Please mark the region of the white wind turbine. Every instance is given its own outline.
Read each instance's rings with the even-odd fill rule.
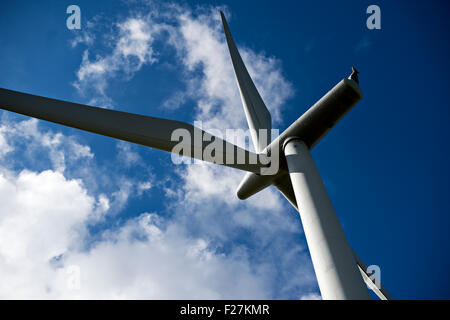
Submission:
[[[276,187],[299,212],[320,290],[323,299],[370,299],[366,284],[382,299],[392,299],[382,286],[376,286],[364,263],[351,249],[309,150],[363,97],[358,84],[358,73],[354,68],[350,78],[342,80],[276,138],[271,141],[271,116],[256,88],[242,60],[231,34],[223,13],[220,12],[228,46],[248,124],[250,129],[256,154],[225,141],[187,123],[88,106],[14,91],[0,88],[0,108],[28,116],[99,134],[166,151],[173,152],[179,141],[173,141],[173,132],[180,128],[193,136],[207,137],[198,141],[182,141],[188,156],[217,164],[217,156],[228,160],[223,165],[243,170],[247,172],[237,191],[237,196],[241,199],[245,199],[271,185]],[[208,140],[221,145],[220,154],[208,155],[204,151],[209,146]],[[264,174],[264,169],[270,166],[267,162],[268,157],[272,162],[277,161],[279,167],[274,174]],[[238,155],[245,157],[244,162]]]

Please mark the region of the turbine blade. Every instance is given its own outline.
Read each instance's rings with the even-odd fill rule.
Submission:
[[[374,293],[382,300],[394,300],[394,299],[385,288],[382,283],[379,283],[379,288],[372,278],[373,276],[370,274],[367,266],[363,261],[356,253],[352,248],[352,250],[359,270],[365,282]]]
[[[176,145],[180,150],[180,143],[188,151],[186,155],[198,159],[256,173],[260,173],[261,168],[269,165],[263,165],[261,160],[265,155],[257,155],[225,141],[189,124],[183,122],[111,110],[58,100],[14,91],[0,88],[0,109],[6,110],[71,127],[166,151],[179,153],[173,149]],[[172,141],[173,132],[178,129],[185,129],[184,133],[189,133],[191,139],[180,139],[180,135]],[[220,145],[223,149],[217,148],[211,152],[213,142],[215,147]],[[205,149],[210,151],[205,153]]]
[[[283,174],[282,176],[274,181],[273,184],[291,204],[292,206],[298,210],[296,199],[290,178],[289,174]]]
[[[220,11],[227,43],[235,73],[247,121],[252,134],[252,139],[256,152],[261,152],[271,141],[271,130],[272,126],[271,121],[271,115],[252,80],[239,53],[232,36],[223,12]],[[265,129],[265,133],[264,130],[260,133],[259,129]]]

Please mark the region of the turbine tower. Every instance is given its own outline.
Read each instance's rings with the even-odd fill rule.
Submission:
[[[342,80],[276,138],[272,142],[271,131],[271,115],[250,76],[235,44],[223,12],[220,12],[227,43],[247,121],[256,153],[246,150],[210,134],[187,123],[88,106],[24,93],[0,88],[0,108],[21,114],[91,132],[174,153],[178,142],[173,140],[173,133],[178,129],[184,130],[192,136],[207,137],[198,141],[183,141],[183,145],[190,157],[239,169],[247,172],[237,190],[237,196],[241,199],[245,199],[273,184],[299,212],[321,294],[323,299],[370,299],[367,285],[382,299],[392,299],[383,286],[378,287],[371,278],[366,266],[350,247],[310,152],[314,145],[363,97],[358,82],[358,72],[354,68],[349,78]],[[217,153],[213,156],[204,151],[210,146],[210,142],[221,146],[219,154],[227,162],[217,162]],[[270,165],[267,160],[278,163],[278,170],[271,174],[263,174]]]

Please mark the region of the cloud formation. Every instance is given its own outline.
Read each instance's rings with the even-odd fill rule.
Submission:
[[[39,172],[24,170],[17,172],[7,170],[0,161],[0,201],[1,205],[0,226],[0,273],[7,275],[0,285],[0,297],[5,298],[172,298],[242,298],[248,296],[267,298],[270,293],[262,276],[254,273],[249,264],[243,257],[235,257],[216,252],[216,248],[203,238],[188,236],[182,225],[154,214],[143,213],[109,229],[104,229],[94,242],[88,228],[105,220],[105,216],[113,214],[111,202],[117,192],[125,193],[123,202],[127,202],[129,194],[121,190],[108,194],[92,195],[82,179],[67,179],[62,172],[49,169]],[[51,132],[43,133],[36,127],[35,138],[51,136]],[[33,148],[45,153],[52,152],[41,145]],[[141,184],[139,188],[150,189],[148,182]],[[78,286],[73,286],[73,278],[79,276]],[[7,141],[15,140],[11,133]],[[65,156],[71,150],[63,150]],[[67,138],[59,134],[60,139]],[[24,124],[19,122],[16,127]]]
[[[236,198],[235,189],[243,176],[243,172],[203,163],[170,168],[164,181],[154,181],[151,175],[136,178],[129,169],[142,164],[149,171],[137,150],[122,142],[117,143],[117,154],[110,167],[102,169],[96,161],[95,151],[75,138],[39,129],[36,119],[19,122],[2,122],[0,129],[0,231],[0,244],[0,273],[12,275],[0,285],[0,296],[7,298],[112,298],[196,299],[316,297],[317,287],[296,214],[291,211],[282,197],[273,189],[267,189],[243,203]],[[158,64],[159,51],[154,42],[163,35],[175,52],[186,90],[174,92],[165,105],[172,109],[180,108],[188,98],[195,103],[194,118],[203,121],[206,129],[246,128],[245,118],[221,26],[217,8],[198,8],[193,10],[172,4],[159,10],[129,14],[126,18],[116,22],[107,37],[110,42],[109,50],[95,54],[96,34],[75,41],[75,45],[86,45],[74,85],[92,104],[109,105],[114,103],[108,91],[110,82],[116,79],[129,80],[146,65]],[[243,47],[238,44],[244,60],[276,123],[280,124],[282,107],[293,93],[292,84],[284,78],[279,60]],[[167,194],[160,201],[167,203],[163,213],[151,209],[121,216],[133,199],[150,195],[158,187]],[[6,159],[11,159],[19,147],[30,157],[20,165],[8,166]],[[38,153],[49,160],[40,166],[29,166]],[[74,276],[79,278],[79,287],[70,285]],[[30,142],[20,146],[20,140],[25,138]],[[9,241],[15,244],[10,248],[6,245]]]
[[[73,84],[77,88],[79,92],[85,96],[92,96],[90,103],[96,105],[110,107],[113,102],[109,97],[106,91],[108,85],[108,81],[119,76],[130,78],[146,64],[151,64],[157,61],[153,51],[152,44],[154,38],[154,34],[159,32],[159,26],[139,18],[131,18],[115,25],[115,29],[117,33],[112,34],[110,40],[113,44],[112,51],[104,56],[98,55],[94,58],[90,58],[90,53],[88,48],[83,53],[82,62],[80,67],[76,73],[77,79]],[[81,40],[75,38],[75,43],[81,42],[88,45],[93,45],[93,40],[89,33],[85,33]]]

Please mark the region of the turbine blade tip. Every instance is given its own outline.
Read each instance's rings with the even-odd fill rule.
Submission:
[[[225,16],[222,10],[220,10],[220,13],[223,26],[224,25],[228,24],[227,23]]]

